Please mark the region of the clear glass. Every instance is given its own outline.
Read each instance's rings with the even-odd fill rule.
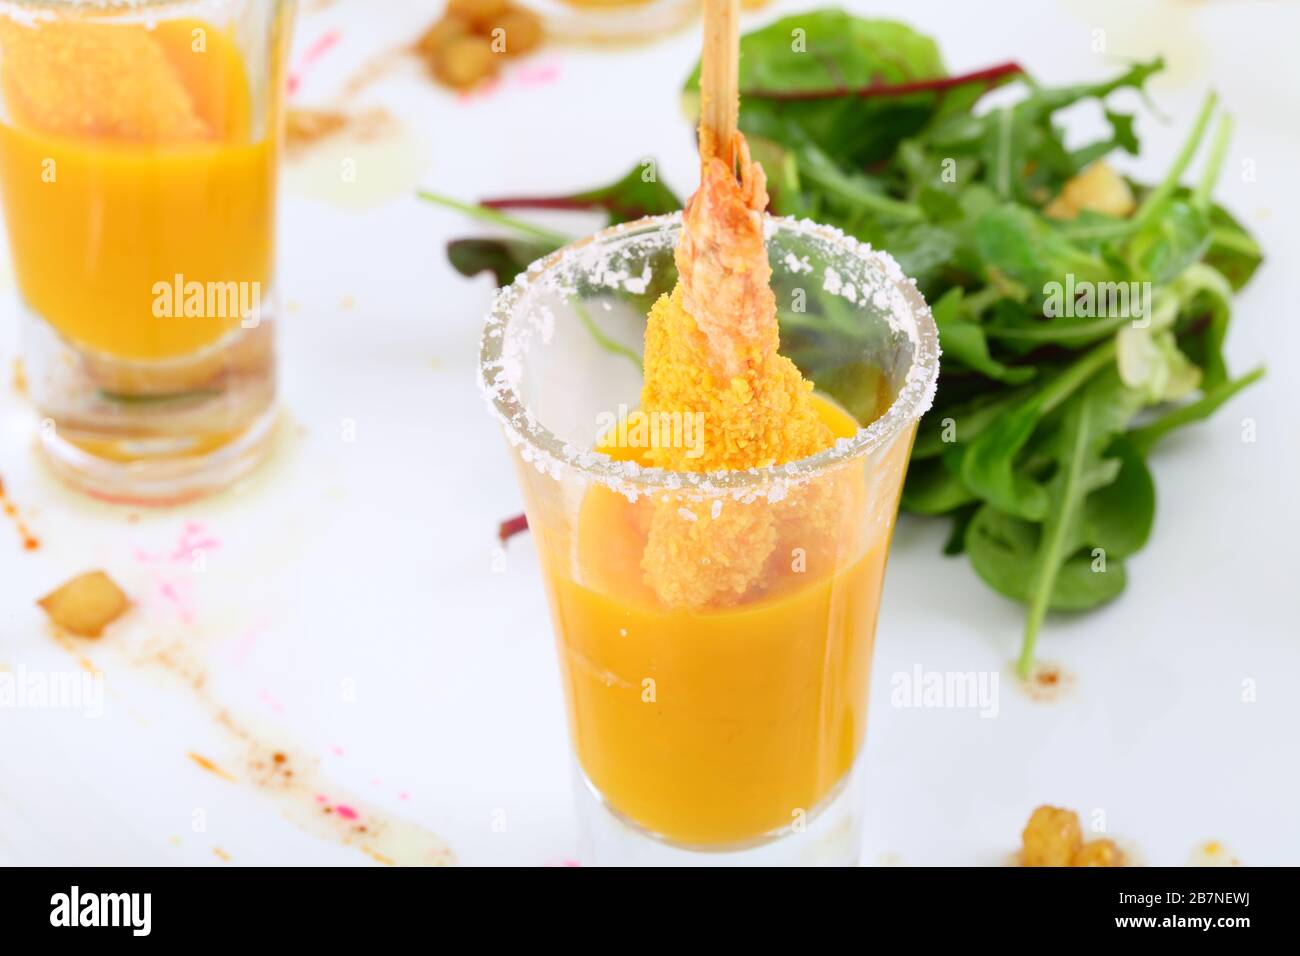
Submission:
[[[97,2],[0,0],[0,197],[18,293],[25,379],[42,422],[40,442],[55,470],[86,492],[116,500],[163,504],[219,489],[251,469],[266,447],[274,408],[275,228],[277,173],[283,126],[282,90],[294,7],[292,0],[106,0]]]
[[[672,255],[681,228],[679,215],[616,227],[544,259],[499,294],[483,336],[480,379],[514,450],[530,528],[541,559],[555,628],[579,781],[579,806],[589,863],[853,863],[857,860],[861,773],[854,770],[864,737],[874,632],[890,539],[916,424],[933,396],[938,366],[937,333],[926,305],[892,260],[825,226],[769,218],[768,248],[782,324],[782,348],[831,400],[822,406],[848,423],[833,448],[798,462],[769,469],[705,474],[648,469],[592,450],[638,406],[642,375],[637,361],[647,309],[677,281]]]

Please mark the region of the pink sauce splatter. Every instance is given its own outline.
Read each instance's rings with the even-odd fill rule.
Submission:
[[[521,66],[515,73],[514,77],[520,86],[527,88],[536,88],[543,87],[553,84],[559,80],[561,73],[558,63],[544,63],[546,64]]]
[[[463,103],[470,104],[479,100],[488,99],[505,90],[515,88],[528,90],[541,88],[552,85],[560,79],[561,71],[557,62],[537,65],[521,65],[503,77],[493,77],[471,89],[457,94],[458,100]]]
[[[359,815],[356,810],[349,806],[340,804],[335,807],[336,812],[342,819],[353,820],[358,819]]]
[[[478,100],[489,98],[502,88],[502,83],[499,77],[493,77],[471,89],[457,94],[457,98],[463,103],[471,103]]]
[[[197,561],[208,552],[222,547],[220,540],[208,532],[202,523],[188,520],[183,526],[174,544],[168,549],[153,551],[137,546],[132,549],[135,560],[140,564],[152,566],[151,572],[154,582],[154,592],[160,604],[170,609],[181,622],[187,625],[193,624],[196,616],[192,594],[193,586],[192,576],[203,569]]]
[[[260,637],[259,632],[255,629],[251,629],[244,633],[232,649],[231,655],[232,661],[237,668],[244,669]]]
[[[197,552],[213,550],[220,547],[220,540],[206,534],[203,524],[191,521],[184,526],[181,536],[171,555],[171,561],[184,561],[193,559]]]
[[[341,41],[341,35],[336,29],[326,33],[316,40],[305,52],[298,66],[290,72],[287,82],[287,89],[291,95],[297,91],[307,70],[329,51]]]

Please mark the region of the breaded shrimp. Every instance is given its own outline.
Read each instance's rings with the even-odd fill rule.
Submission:
[[[647,452],[649,464],[667,469],[700,472],[740,470],[782,464],[811,455],[833,444],[833,432],[818,416],[812,401],[812,386],[789,360],[778,354],[779,330],[762,223],[767,197],[762,166],[751,160],[744,137],[736,134],[740,181],[724,161],[715,157],[704,163],[702,185],[687,205],[682,234],[675,256],[680,275],[678,287],[655,303],[647,325],[641,409],[648,414],[693,415],[702,423],[702,448],[655,447]],[[824,509],[831,505],[824,495],[803,494],[798,509],[761,500],[742,505],[730,501],[720,513],[674,494],[656,502],[641,565],[647,582],[666,606],[696,608],[734,604],[763,586],[790,530],[805,538],[814,522],[803,506],[815,501]]]

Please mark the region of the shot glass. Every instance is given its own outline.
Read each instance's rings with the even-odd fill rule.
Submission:
[[[860,767],[875,630],[889,545],[915,428],[934,395],[939,352],[936,328],[924,300],[891,259],[826,226],[768,218],[767,245],[782,326],[782,350],[816,383],[822,415],[840,436],[832,448],[779,467],[716,473],[672,472],[642,466],[624,449],[643,383],[638,357],[648,306],[677,281],[673,257],[682,222],[678,214],[615,227],[552,254],[498,294],[482,335],[480,377],[488,402],[512,447],[530,528],[541,560],[560,659],[575,764],[584,858],[595,864],[853,864],[859,854],[863,777]],[[653,423],[636,441],[691,441],[689,421]]]
[[[0,0],[0,198],[17,289],[25,380],[41,421],[40,443],[55,471],[85,491],[108,499],[149,503],[175,502],[216,490],[245,474],[263,454],[272,424],[274,399],[275,238],[277,171],[282,135],[284,74],[295,4],[281,0]]]

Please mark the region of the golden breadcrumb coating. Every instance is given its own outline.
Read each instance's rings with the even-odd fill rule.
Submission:
[[[647,321],[641,410],[651,415],[691,415],[702,424],[703,444],[650,448],[645,456],[651,465],[671,470],[701,472],[733,471],[788,463],[830,447],[836,437],[813,406],[812,386],[789,360],[778,354],[779,331],[763,232],[763,211],[767,204],[764,175],[740,137],[740,181],[722,161],[714,158],[704,167],[702,185],[688,204],[676,257],[680,275],[678,286],[655,303]],[[759,588],[785,558],[780,539],[800,536],[819,523],[806,506],[815,500],[823,525],[831,522],[835,503],[828,496],[804,494],[791,503],[694,502],[672,494],[655,503],[642,562],[646,581],[666,606],[692,608],[732,605]]]
[[[684,292],[681,286],[660,298],[651,310],[646,332],[645,375],[640,408],[645,412],[700,414],[703,427],[702,449],[686,447],[661,447],[649,449],[652,465],[672,470],[705,472],[737,470],[785,463],[806,457],[829,446],[834,439],[829,427],[819,418],[811,400],[813,386],[788,359],[771,350],[750,355],[737,375],[724,379],[713,369],[711,345],[683,304]]]

